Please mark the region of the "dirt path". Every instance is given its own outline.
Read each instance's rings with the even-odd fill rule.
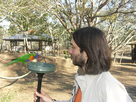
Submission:
[[[44,75],[42,83],[42,89],[46,91],[52,98],[60,100],[66,100],[70,98],[71,97],[71,93],[74,80],[74,77],[77,70],[77,67],[76,67],[72,64],[71,59],[65,59],[61,57],[55,57],[49,56],[47,57],[42,57],[39,59],[37,61],[49,63],[56,65],[56,69],[54,73],[46,74]],[[23,78],[18,80],[14,80],[0,79],[0,102],[33,102],[33,94],[34,90],[37,86],[37,74],[36,74],[32,72],[29,75]],[[119,81],[125,85],[129,94],[132,98],[134,102],[136,102],[136,64],[130,63],[126,63],[129,61],[122,63],[121,65],[119,64],[111,68],[111,72]],[[27,70],[26,66],[20,63],[16,63],[2,68],[0,68],[0,76],[17,76],[25,74],[25,73],[29,71]],[[20,54],[0,54],[0,66],[1,66],[9,62],[13,59],[15,59],[20,56],[22,55]]]

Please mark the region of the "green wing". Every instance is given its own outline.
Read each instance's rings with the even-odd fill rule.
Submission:
[[[29,53],[31,54],[26,54],[22,56],[17,59],[16,58],[17,62],[22,62],[24,65],[26,63],[26,59],[27,61],[30,57],[31,56],[35,56],[35,53]]]

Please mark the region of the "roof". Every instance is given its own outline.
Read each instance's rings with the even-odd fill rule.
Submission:
[[[135,41],[129,42],[128,45],[136,45],[136,39]]]
[[[51,40],[51,37],[45,34],[41,34],[41,36],[36,36],[25,34],[27,35],[20,34],[18,34],[16,35],[4,38],[3,39],[3,40],[10,41],[16,40],[19,41],[23,41],[25,36],[26,36],[27,40],[30,41],[37,41],[41,40],[44,41]],[[56,36],[55,39],[58,39]]]
[[[27,33],[37,33],[37,31],[31,30],[29,31],[25,32]]]

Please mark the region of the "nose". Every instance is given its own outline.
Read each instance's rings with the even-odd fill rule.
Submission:
[[[72,54],[72,49],[71,47],[68,51],[69,54]]]

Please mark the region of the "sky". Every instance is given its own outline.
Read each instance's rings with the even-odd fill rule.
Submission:
[[[1,22],[0,21],[0,26],[5,26],[7,29],[8,27],[10,24],[11,23],[5,20]]]

